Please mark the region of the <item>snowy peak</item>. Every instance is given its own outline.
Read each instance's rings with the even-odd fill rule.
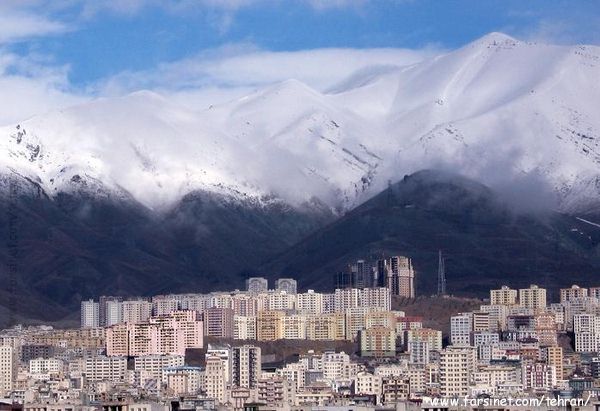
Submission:
[[[512,45],[517,45],[520,41],[504,33],[500,32],[492,32],[483,36],[477,40],[471,43],[471,45],[476,44],[481,44],[487,46]]]
[[[196,189],[256,199],[273,198],[298,206],[317,199],[333,209],[350,209],[385,187],[387,182],[424,168],[447,168],[490,184],[504,185],[533,175],[559,197],[560,206],[571,209],[592,204],[599,194],[600,166],[600,121],[595,110],[600,104],[600,49],[590,46],[556,46],[523,42],[501,33],[491,33],[465,46],[407,67],[371,67],[340,81],[330,92],[320,92],[294,79],[275,84],[236,100],[198,112],[173,104],[168,98],[146,90],[122,97],[100,99],[64,110],[36,117],[19,125],[0,130],[0,166],[27,176],[50,195],[67,190],[83,190],[133,198],[152,208],[168,207],[186,194]]]

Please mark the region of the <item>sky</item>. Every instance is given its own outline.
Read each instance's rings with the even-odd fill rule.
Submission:
[[[229,0],[0,0],[0,101],[4,102],[0,111],[0,124],[10,124],[37,114],[104,96],[116,96],[142,89],[154,90],[192,108],[200,108],[234,98],[274,82],[295,78],[324,92],[359,70],[407,65],[459,47],[493,31],[503,32],[521,40],[561,44],[600,44],[600,2],[596,0]]]

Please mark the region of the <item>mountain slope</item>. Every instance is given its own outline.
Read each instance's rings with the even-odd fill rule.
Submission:
[[[81,299],[96,297],[100,295],[150,295],[172,292],[208,291],[232,287],[243,287],[245,272],[300,240],[308,233],[332,220],[331,213],[325,208],[317,212],[317,206],[301,211],[275,200],[264,199],[260,202],[207,192],[196,191],[187,195],[167,213],[159,213],[129,199],[103,198],[84,190],[72,193],[60,193],[51,198],[37,184],[14,175],[11,180],[1,179],[9,194],[0,200],[0,224],[5,228],[0,234],[0,240],[7,246],[0,248],[0,293],[0,326],[4,325],[11,310],[16,318],[52,322],[70,318],[77,313]]]
[[[508,280],[512,286],[527,286],[530,282],[551,287],[567,286],[575,282],[586,284],[595,278],[598,260],[595,254],[600,238],[599,230],[572,217],[556,213],[534,216],[515,212],[487,187],[466,178],[435,171],[422,171],[405,178],[328,226],[314,233],[263,267],[262,272],[296,275],[302,287],[328,289],[332,287],[334,274],[355,259],[386,255],[406,255],[412,258],[418,274],[416,285],[419,293],[426,294],[435,292],[436,288],[438,250],[442,250],[447,259],[446,266],[449,292],[470,295],[485,296],[488,289]]]

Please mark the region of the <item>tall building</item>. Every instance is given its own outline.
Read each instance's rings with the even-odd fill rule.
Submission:
[[[231,364],[231,354],[232,352],[230,344],[209,344],[205,356],[205,360],[208,360],[209,357],[215,357],[219,358],[222,362],[224,370],[225,380],[226,385],[229,385],[231,378],[230,366]]]
[[[472,319],[472,331],[476,332],[479,331],[490,331],[491,325],[490,316],[488,312],[480,311],[473,311],[471,315]]]
[[[360,289],[368,287],[374,287],[379,285],[373,282],[373,272],[372,265],[367,261],[361,259],[352,264],[348,265],[347,270],[349,278],[349,283],[351,283],[346,286],[349,286]]]
[[[386,273],[386,287],[390,289],[390,294],[410,298],[414,298],[415,295],[414,282],[415,273],[410,258],[402,256],[394,256],[390,258],[388,264],[380,262],[379,261],[377,270],[379,274],[380,269]]]
[[[95,328],[99,327],[99,303],[95,302],[91,299],[89,300],[81,302],[81,328]]]
[[[267,405],[268,409],[275,409],[278,407],[282,407],[289,402],[289,394],[290,392],[288,380],[282,376],[272,375],[270,376],[264,376],[258,380],[257,393],[258,401]]]
[[[391,269],[389,260],[384,258],[380,258],[376,263],[374,269],[374,275],[373,275],[377,282],[377,286],[382,287],[387,287],[387,280],[389,273]]]
[[[110,302],[122,302],[124,298],[116,296],[101,296],[99,299],[99,325],[102,327],[113,324],[107,324],[107,304]]]
[[[507,326],[507,319],[509,311],[509,307],[505,305],[480,305],[480,311],[485,312],[489,314],[489,319],[490,331],[504,331]]]
[[[250,345],[245,345],[237,347],[233,347],[231,353],[231,365],[230,369],[231,375],[231,384],[237,387],[241,387],[253,389],[256,385],[261,373],[261,349],[262,348]]]
[[[543,355],[548,365],[555,367],[556,373],[556,378],[561,381],[564,377],[563,356],[563,351],[562,347],[558,346],[550,346],[543,349]]]
[[[105,326],[111,326],[123,322],[123,310],[122,301],[110,300],[105,302]]]
[[[226,388],[225,365],[223,360],[217,356],[213,356],[211,355],[206,358],[205,372],[203,382],[203,387],[206,397],[213,398],[220,403],[224,403],[225,401]]]
[[[476,351],[474,347],[463,347],[449,346],[440,352],[440,366],[439,370],[440,394],[444,397],[463,397],[468,395],[471,374],[475,371],[477,362]]]
[[[528,390],[542,390],[546,391],[555,388],[557,384],[556,371],[555,367],[551,365],[541,362],[528,360],[522,362],[522,375],[523,389]]]
[[[541,288],[536,285],[531,285],[529,288],[519,289],[519,302],[520,306],[533,309],[541,309],[545,308],[547,304],[546,294],[546,289]]]
[[[297,281],[291,278],[281,278],[277,280],[276,281],[276,290],[282,292],[284,292],[288,294],[296,294],[297,292]]]
[[[233,338],[234,322],[234,311],[230,308],[211,307],[206,309],[203,314],[204,318],[205,335],[207,336],[225,338]]]
[[[376,288],[366,288],[359,291],[359,306],[365,307],[376,308],[385,311],[391,311],[391,297],[390,290],[384,287],[378,287]]]
[[[407,400],[410,395],[410,379],[403,376],[384,376],[381,383],[382,389],[382,402],[385,404],[395,404]]]
[[[284,291],[279,292],[275,292],[269,293],[266,297],[266,304],[265,309],[270,310],[283,310],[287,311],[296,309],[297,295],[295,294],[289,294]]]
[[[301,314],[299,315],[285,315],[282,320],[283,334],[283,338],[287,340],[306,340],[307,317]]]
[[[358,307],[360,306],[360,290],[353,288],[337,288],[334,293],[334,312],[346,312],[348,309]]]
[[[16,365],[15,351],[13,347],[8,345],[2,345],[0,348],[0,395],[5,396],[9,394],[13,387],[13,383],[16,376]]]
[[[600,300],[600,287],[590,287],[588,291],[589,297],[591,297]]]
[[[246,291],[253,293],[260,293],[268,291],[268,279],[261,277],[251,277],[246,280]]]
[[[511,306],[516,305],[517,301],[517,290],[509,288],[509,287],[504,285],[500,289],[490,290],[490,305],[496,305]]]
[[[351,288],[353,284],[352,279],[352,273],[347,269],[346,269],[339,272],[335,275],[335,288],[338,289]]]

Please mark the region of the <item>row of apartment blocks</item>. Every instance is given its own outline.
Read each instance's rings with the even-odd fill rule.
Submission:
[[[492,317],[493,322],[500,321],[500,326],[504,326],[506,315],[510,314],[514,316],[520,313],[526,316],[530,313],[552,315],[558,331],[574,332],[577,316],[584,315],[580,321],[593,317],[600,313],[600,287],[594,287],[586,288],[574,285],[568,288],[560,289],[560,302],[548,303],[546,289],[532,284],[530,287],[518,290],[503,286],[499,289],[490,291],[490,305],[486,309]],[[549,321],[548,317],[538,316],[540,320],[545,319]],[[523,321],[527,320],[524,316]]]
[[[168,314],[149,317],[147,321],[132,322],[122,322],[105,328],[106,332],[106,351],[109,356],[131,356],[155,354],[183,354],[187,348],[201,348],[204,335],[221,338],[231,338],[239,340],[273,341],[282,339],[297,340],[356,340],[360,332],[362,351],[380,355],[395,355],[397,335],[401,341],[405,331],[423,327],[420,318],[405,316],[402,311],[390,311],[390,301],[389,290],[381,289],[350,289],[336,290],[333,312],[328,313],[320,312],[308,314],[294,309],[293,305],[285,309],[258,309],[257,315],[238,315],[237,308],[212,306],[200,311],[186,309],[173,311]]]
[[[261,277],[253,277],[246,279],[246,291],[220,292],[200,294],[161,295],[147,298],[143,297],[131,299],[115,296],[100,296],[98,303],[90,299],[81,303],[81,327],[92,328],[109,326],[123,322],[142,322],[153,316],[165,315],[180,309],[202,311],[211,307],[230,308],[236,310],[238,315],[256,315],[259,310],[295,310],[307,314],[316,314],[338,312],[342,310],[341,304],[353,304],[339,300],[334,293],[319,293],[309,290],[305,293],[297,293],[297,281],[292,278],[280,278],[275,281],[275,289],[269,289],[268,279]],[[353,289],[348,299],[390,298],[388,296],[416,297],[414,284],[415,274],[411,260],[402,256],[395,256],[388,259],[379,259],[375,264],[362,260],[348,266],[348,270],[337,275],[336,290],[343,289]],[[371,295],[361,294],[360,290],[374,290]],[[367,301],[364,305],[372,305]],[[384,293],[381,289],[389,290]]]
[[[519,305],[524,307],[536,309],[540,308],[544,309],[547,305],[547,290],[536,285],[530,285],[530,287],[517,290],[504,285],[500,289],[490,290],[490,305],[505,305],[510,306]],[[573,285],[569,288],[560,289],[560,304],[575,301],[596,300],[600,300],[600,287],[593,287],[587,288]]]
[[[192,310],[201,311],[209,307],[236,306],[241,310],[247,312],[255,312],[258,308],[258,302],[251,298],[245,299],[243,295],[267,294],[274,295],[282,300],[286,300],[285,295],[297,295],[297,281],[290,278],[283,278],[276,280],[276,288],[269,291],[267,279],[260,277],[253,277],[246,280],[246,291],[218,292],[207,294],[194,294],[160,295],[149,297],[140,297],[127,299],[119,296],[101,296],[98,302],[91,299],[81,302],[81,328],[93,328],[109,326],[123,322],[142,322],[147,320],[152,316],[158,316],[165,315],[178,310]],[[317,301],[313,302],[311,297],[306,302],[301,296],[298,304],[302,305],[319,304],[324,302]],[[229,298],[233,296],[237,296],[234,301]],[[249,304],[247,310],[242,306]],[[271,305],[275,305],[275,301],[271,301]]]

